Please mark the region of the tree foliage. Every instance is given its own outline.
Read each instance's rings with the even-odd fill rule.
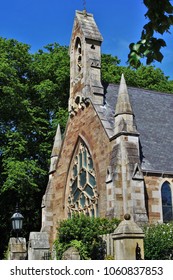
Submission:
[[[104,85],[111,83],[119,84],[121,77],[122,73],[124,74],[126,81],[127,85],[130,86],[148,89],[164,92],[168,92],[173,93],[173,83],[168,78],[170,77],[165,76],[161,69],[153,67],[154,66],[144,66],[142,65],[138,68],[136,70],[129,67],[119,66],[120,61],[116,56],[114,57],[108,54],[103,54],[102,57],[102,76],[101,74],[102,81]]]
[[[75,214],[71,219],[65,220],[60,222],[58,226],[57,240],[55,242],[55,246],[58,259],[61,259],[63,252],[68,248],[72,246],[76,247],[79,251],[82,259],[104,259],[105,253],[105,244],[101,237],[101,235],[113,232],[119,223],[120,222],[116,218],[112,219],[102,218],[91,218],[82,214]]]
[[[173,7],[170,0],[164,0],[160,1],[156,0],[142,0],[147,9],[145,16],[148,20],[147,24],[145,24],[142,31],[140,40],[136,43],[132,43],[129,45],[130,51],[128,58],[128,61],[132,67],[138,68],[141,64],[141,58],[146,58],[146,64],[150,64],[154,61],[162,62],[163,57],[163,53],[162,55],[161,49],[166,46],[166,42],[162,37],[158,38],[157,34],[163,35],[165,32],[170,33],[170,29],[173,25]]]
[[[145,259],[152,260],[163,260],[172,259],[173,257],[173,223],[169,223],[165,224],[161,224],[151,225],[145,229],[144,247],[145,255]]]
[[[44,50],[39,51],[33,55],[29,53],[30,48],[28,45],[20,43],[15,40],[7,40],[0,37],[0,141],[0,217],[1,221],[0,230],[1,235],[0,250],[2,252],[4,245],[9,238],[11,228],[10,221],[11,216],[15,210],[15,205],[18,201],[20,209],[24,217],[24,235],[28,234],[31,230],[40,230],[40,218],[41,200],[46,188],[48,178],[49,160],[57,123],[60,123],[62,130],[64,130],[67,117],[67,104],[69,88],[69,65],[68,48],[55,44],[46,46]]]

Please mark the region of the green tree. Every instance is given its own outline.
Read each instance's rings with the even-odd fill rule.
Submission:
[[[167,32],[170,33],[170,29],[173,25],[173,7],[170,0],[164,0],[160,1],[156,0],[142,0],[147,9],[145,16],[148,20],[147,24],[145,24],[142,31],[140,40],[136,43],[131,43],[129,47],[130,48],[130,52],[128,57],[128,61],[130,65],[136,68],[141,65],[141,58],[146,58],[146,64],[150,64],[154,61],[161,62],[163,58],[163,54],[161,52],[162,47],[166,47],[166,43],[162,35]],[[158,38],[157,34],[161,35],[162,37]]]
[[[27,118],[27,108],[25,100],[27,100],[28,84],[27,80],[28,74],[28,66],[31,61],[31,58],[29,54],[29,47],[25,44],[20,43],[15,40],[7,40],[0,37],[0,217],[1,221],[0,228],[1,240],[0,245],[1,255],[5,244],[9,237],[10,231],[10,221],[9,216],[15,208],[17,190],[19,186],[14,184],[15,178],[17,179],[16,169],[14,163],[15,159],[19,163],[22,158],[22,154],[24,153],[26,142],[25,136],[19,132],[21,124],[26,116]],[[13,180],[7,177],[12,177],[13,169],[15,174]],[[10,191],[9,189],[11,183],[12,188]],[[10,174],[7,174],[9,170]]]
[[[168,77],[164,75],[164,74],[161,69],[157,68],[153,66],[144,66],[142,65],[136,69],[136,70],[129,67],[119,66],[120,60],[119,61],[117,57],[114,57],[109,54],[103,54],[102,57],[102,71],[101,75],[102,81],[105,86],[111,83],[119,84],[121,78],[122,72],[125,76],[125,78],[128,86],[130,86],[148,89],[164,92],[168,92],[173,93],[173,85],[172,81],[168,80]]]
[[[119,66],[120,61],[117,56],[113,56],[110,54],[102,54],[101,57],[101,78],[103,85],[110,83],[115,83],[119,82],[118,80],[120,76]]]
[[[7,40],[0,37],[0,141],[0,217],[1,221],[0,228],[1,239],[0,244],[1,257],[5,246],[8,240],[11,228],[10,218],[14,211],[16,202],[20,204],[20,210],[24,217],[24,234],[26,237],[31,230],[40,230],[40,219],[41,201],[47,184],[48,178],[49,160],[56,128],[58,122],[64,131],[67,115],[67,103],[69,88],[69,60],[67,47],[62,47],[57,44],[48,45],[44,51],[39,51],[33,55],[29,52],[30,48],[28,45],[20,43],[15,40]]]
[[[62,255],[65,250],[71,246],[75,246],[79,251],[82,259],[104,259],[105,253],[105,244],[101,237],[101,234],[112,233],[119,223],[119,220],[115,218],[110,220],[105,218],[91,218],[82,214],[80,215],[77,214],[72,216],[72,218],[60,222],[58,226],[57,239],[55,242],[55,246],[58,259],[61,259]]]

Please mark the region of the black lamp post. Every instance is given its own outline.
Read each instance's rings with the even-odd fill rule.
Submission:
[[[11,219],[12,223],[12,229],[15,233],[16,232],[18,238],[18,234],[22,229],[23,225],[23,221],[24,217],[23,217],[21,213],[20,215],[18,208],[18,204],[16,207],[16,212],[12,215]]]

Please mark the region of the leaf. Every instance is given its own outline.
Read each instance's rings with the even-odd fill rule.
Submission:
[[[156,58],[155,59],[159,62],[161,62],[163,58],[163,54],[161,52],[157,52],[156,54]]]
[[[138,43],[133,45],[132,50],[138,52],[141,46],[141,45],[142,44]]]

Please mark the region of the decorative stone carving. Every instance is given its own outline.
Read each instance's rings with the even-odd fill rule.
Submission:
[[[74,117],[76,114],[77,116],[77,114],[80,109],[84,110],[85,108],[89,106],[90,102],[89,98],[85,98],[81,96],[78,96],[74,99],[76,100],[73,100],[70,112],[69,111],[70,117]]]

